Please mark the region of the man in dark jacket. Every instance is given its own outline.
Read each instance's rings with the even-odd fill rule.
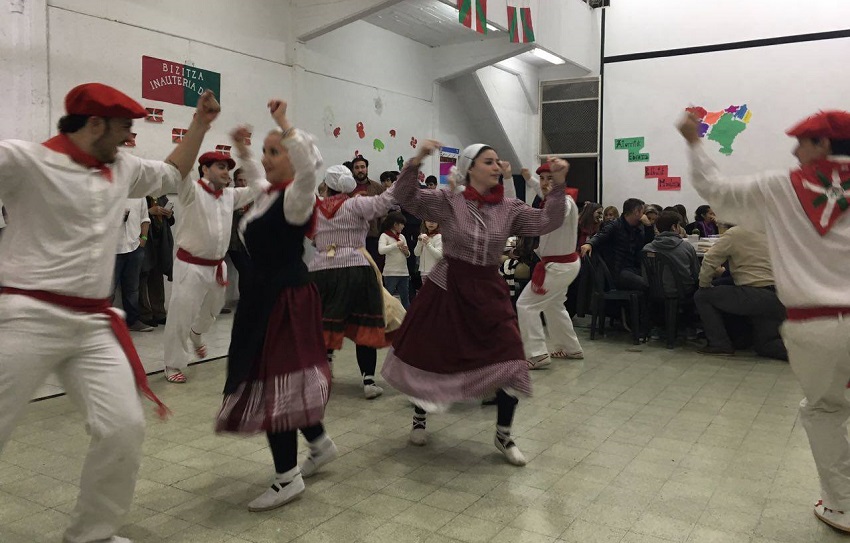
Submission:
[[[598,249],[603,259],[611,272],[617,288],[627,290],[648,290],[648,282],[641,274],[641,252],[645,245],[654,240],[654,231],[644,213],[644,201],[632,198],[624,202],[622,215],[617,219],[605,224],[598,233],[581,246],[581,256],[591,255],[592,251]]]
[[[673,265],[673,272],[677,274],[686,290],[691,291],[695,290],[698,283],[700,266],[696,251],[693,245],[679,236],[679,227],[683,220],[676,211],[663,211],[656,221],[655,226],[659,232],[652,241],[644,247],[643,252],[653,252],[666,255]],[[664,286],[665,293],[674,295],[678,292],[676,286],[675,277],[665,275],[662,279]]]
[[[139,296],[140,320],[146,324],[153,327],[165,324],[166,320],[164,277],[171,281],[172,277],[174,244],[171,229],[175,222],[173,210],[173,204],[169,203],[166,196],[155,198],[147,197],[148,212],[151,219],[151,224],[148,234],[149,239],[146,245],[140,278]]]
[[[369,161],[360,154],[351,161],[351,170],[356,182],[355,190],[351,194],[351,196],[359,195],[368,196],[374,196],[383,193],[385,189],[383,185],[376,181],[369,179]],[[365,242],[365,247],[379,267],[383,270],[384,256],[379,254],[378,249],[378,242],[381,232],[379,228],[383,217],[370,221],[370,227]]]

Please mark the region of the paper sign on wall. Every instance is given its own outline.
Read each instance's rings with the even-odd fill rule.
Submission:
[[[668,165],[659,165],[655,166],[645,166],[645,179],[664,177],[668,176]]]
[[[676,191],[681,190],[681,177],[668,177],[658,177],[658,191]]]
[[[650,158],[649,153],[640,153],[645,144],[645,137],[631,137],[629,138],[618,138],[614,140],[615,146],[615,150],[628,150],[628,162],[648,162]]]
[[[448,176],[452,166],[456,165],[459,158],[460,152],[460,148],[441,147],[440,152],[440,168],[439,183],[443,185],[449,185]]]
[[[193,67],[171,61],[159,59],[152,57],[142,56],[142,98],[147,99],[195,107],[199,98],[204,91],[208,89],[213,91],[218,101],[221,102],[220,87],[221,77],[219,73]]]

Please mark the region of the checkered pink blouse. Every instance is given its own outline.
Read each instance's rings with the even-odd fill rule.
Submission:
[[[543,209],[536,209],[517,199],[507,197],[497,204],[483,204],[480,208],[476,202],[466,200],[462,194],[443,190],[420,189],[418,179],[418,168],[407,163],[393,187],[395,199],[401,206],[421,219],[439,222],[443,240],[444,256],[481,266],[498,266],[508,237],[513,235],[526,236],[539,236],[553,231],[563,224],[565,212],[565,200],[563,196],[563,185],[553,187]],[[444,257],[429,274],[428,278],[445,289],[448,263]]]

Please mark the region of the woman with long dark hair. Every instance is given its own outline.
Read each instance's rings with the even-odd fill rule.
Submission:
[[[594,202],[586,202],[578,218],[577,250],[591,237],[598,232],[603,220],[603,212],[601,204]]]

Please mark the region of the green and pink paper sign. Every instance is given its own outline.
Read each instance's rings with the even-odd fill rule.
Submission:
[[[219,102],[221,101],[220,88],[221,77],[220,73],[202,69],[171,61],[142,56],[142,97],[146,99],[195,107],[198,99],[203,92],[208,89],[212,90]]]

